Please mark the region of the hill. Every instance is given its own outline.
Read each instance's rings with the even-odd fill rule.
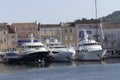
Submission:
[[[117,11],[113,12],[113,13],[108,15],[104,17],[102,17],[104,23],[105,22],[118,23],[120,23],[120,11]]]

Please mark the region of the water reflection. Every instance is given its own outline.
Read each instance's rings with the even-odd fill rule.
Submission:
[[[89,65],[97,64],[101,64],[101,61],[92,62],[86,61],[72,61],[72,66],[76,67],[76,66]]]
[[[101,62],[103,64],[109,64],[120,63],[120,58],[110,58],[108,59],[107,59]]]
[[[102,64],[107,64],[120,63],[120,59],[118,58],[114,58],[112,59],[108,59],[101,62],[88,62],[78,61],[66,62],[52,63],[42,63],[44,64],[37,63],[33,63],[25,64],[19,65],[21,64],[15,65],[13,65],[0,63],[0,72],[14,72],[22,70],[30,69],[37,68],[48,68],[61,67],[70,66],[74,67],[78,66],[87,65]]]

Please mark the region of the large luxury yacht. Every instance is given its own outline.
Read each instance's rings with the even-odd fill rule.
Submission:
[[[48,49],[45,47],[43,43],[39,42],[35,42],[34,39],[33,34],[31,34],[30,37],[31,37],[31,41],[30,42],[26,42],[21,45],[21,49],[22,59],[23,62],[38,62],[47,61],[49,53]]]
[[[97,42],[94,40],[90,40],[89,41],[88,36],[85,30],[84,31],[84,40],[80,41],[76,49],[76,53],[72,55],[72,59],[75,60],[90,61],[101,61],[103,58],[106,52],[106,50],[104,49],[102,49],[101,45]]]
[[[52,61],[59,62],[71,61],[71,57],[73,53],[72,52],[71,50],[64,45],[63,46],[62,42],[60,42],[56,39],[52,38],[48,39],[46,41],[46,47],[49,49],[51,58]]]

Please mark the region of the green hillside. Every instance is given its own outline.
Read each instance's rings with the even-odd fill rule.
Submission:
[[[116,11],[111,14],[109,14],[109,15],[102,18],[103,20],[103,22],[107,22],[116,23],[120,23],[120,11]]]

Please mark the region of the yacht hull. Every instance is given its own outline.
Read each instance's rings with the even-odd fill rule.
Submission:
[[[53,57],[51,59],[51,61],[56,62],[67,62],[71,61],[71,59],[72,53],[70,52],[59,52],[55,54],[53,53],[49,56]]]
[[[28,54],[28,53],[23,55],[21,59],[21,62],[25,63],[32,62],[40,62],[44,61],[47,62],[49,58],[48,59],[49,52],[47,51],[45,52],[32,52]]]
[[[91,51],[84,53],[76,52],[76,53],[72,55],[72,59],[74,60],[85,61],[101,61],[103,58],[106,52],[106,50],[94,50],[96,51]]]
[[[6,58],[2,59],[3,61],[3,63],[8,64],[20,64],[21,60],[20,59],[22,58],[18,57],[20,58]]]

